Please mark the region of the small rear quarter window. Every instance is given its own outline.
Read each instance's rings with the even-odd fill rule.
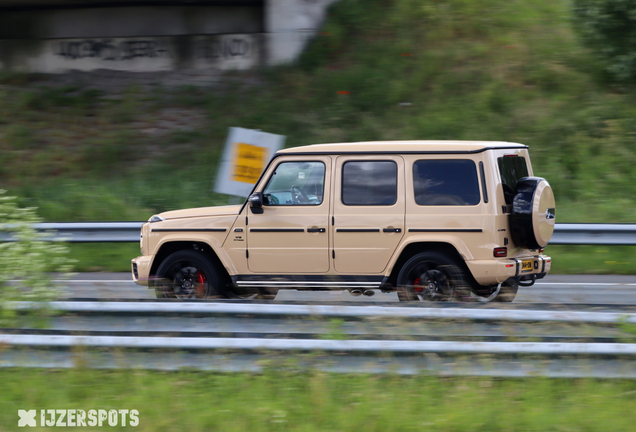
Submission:
[[[520,179],[529,175],[525,158],[514,155],[501,157],[498,158],[498,165],[501,177],[505,200],[508,205],[512,204],[515,189],[517,184]]]

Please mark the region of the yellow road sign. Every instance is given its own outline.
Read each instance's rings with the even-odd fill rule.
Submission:
[[[266,161],[267,148],[238,142],[234,144],[234,163],[232,173],[232,180],[252,184],[256,183],[264,168]]]

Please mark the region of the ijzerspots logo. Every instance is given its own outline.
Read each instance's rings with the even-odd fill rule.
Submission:
[[[39,410],[39,417],[38,410],[33,409],[31,410],[18,410],[18,427],[101,427],[130,426],[135,427],[139,425],[139,414],[138,410],[121,409],[117,410],[91,409],[86,411],[79,409],[45,409]]]

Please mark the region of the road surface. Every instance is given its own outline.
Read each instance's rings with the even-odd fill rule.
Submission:
[[[514,303],[557,303],[618,304],[636,305],[636,275],[628,276],[606,275],[549,275],[531,287],[520,287]],[[67,298],[132,299],[150,299],[155,298],[153,291],[132,282],[129,273],[80,273],[64,283]],[[370,302],[397,302],[397,295],[393,293],[382,293],[377,291],[375,296],[371,297],[360,296],[355,298],[346,291],[322,292],[303,292],[292,290],[285,290],[278,293],[277,300],[288,300],[326,302],[339,301]]]

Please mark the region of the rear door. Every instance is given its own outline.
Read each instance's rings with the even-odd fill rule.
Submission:
[[[384,272],[390,259],[404,234],[405,220],[404,162],[402,157],[393,155],[369,156],[338,156],[334,169],[337,174],[334,187],[333,217],[331,227],[333,239],[332,258],[336,272],[344,274],[376,274]]]

